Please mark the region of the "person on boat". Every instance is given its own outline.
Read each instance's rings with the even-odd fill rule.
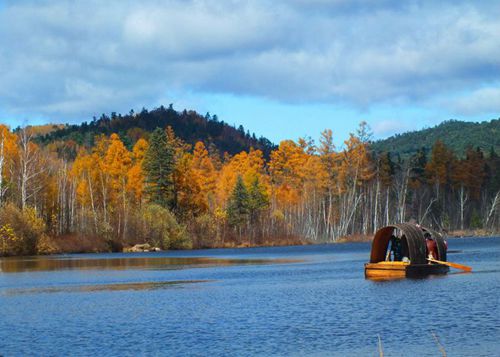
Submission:
[[[401,239],[395,236],[396,235],[391,235],[390,241],[391,243],[391,250],[393,258],[393,261],[401,261],[402,259],[401,248]]]
[[[437,245],[434,239],[428,234],[427,233],[425,237],[426,239],[426,245],[427,255],[429,259],[433,259],[437,260],[438,258]]]

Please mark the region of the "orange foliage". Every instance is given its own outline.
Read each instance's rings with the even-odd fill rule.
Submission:
[[[141,202],[143,196],[144,188],[144,174],[142,166],[145,154],[148,148],[148,144],[146,140],[141,138],[136,143],[133,148],[132,155],[133,165],[130,169],[127,174],[127,191],[131,193],[137,202]]]
[[[194,149],[192,160],[192,166],[194,173],[198,178],[200,187],[202,192],[204,196],[205,204],[208,208],[209,202],[214,196],[216,187],[217,173],[213,163],[207,151],[203,142],[197,142]]]
[[[356,185],[360,185],[364,182],[371,180],[373,178],[374,174],[372,162],[368,151],[368,147],[367,143],[362,142],[359,138],[351,134],[349,139],[344,142],[346,146],[345,150],[341,154],[338,170],[339,174],[339,190],[342,192],[354,184]]]
[[[91,155],[88,154],[84,149],[80,149],[70,172],[70,177],[76,181],[76,187],[77,199],[80,204],[85,206],[91,204],[91,198],[96,195],[97,177],[97,168]]]
[[[314,196],[317,191],[325,189],[328,183],[329,173],[326,167],[319,156],[315,154],[313,144],[301,138],[298,144],[290,140],[282,141],[278,149],[271,154],[271,158],[269,165],[272,183],[275,187],[275,197],[279,206],[284,208],[295,205],[311,195]]]
[[[129,151],[125,147],[117,134],[112,134],[110,137],[110,142],[103,162],[104,168],[109,174],[110,178],[110,185],[113,191],[116,193],[122,192],[126,184],[127,173],[131,166],[132,161],[131,160]]]
[[[426,173],[429,180],[429,183],[434,184],[441,186],[449,183],[451,171],[451,167],[452,168],[456,159],[453,153],[446,147],[442,141],[437,140],[432,150],[431,159],[427,164],[425,168]]]
[[[178,161],[174,173],[174,182],[177,194],[177,204],[179,211],[181,211],[183,215],[196,215],[207,210],[208,208],[208,204],[206,196],[203,191],[201,183],[202,183],[202,179],[198,171],[193,168],[193,154],[185,153]]]
[[[1,173],[3,180],[10,181],[11,179],[12,170],[7,169],[12,166],[15,160],[17,160],[19,154],[18,143],[18,138],[16,134],[11,133],[8,127],[4,125],[0,124],[0,141],[3,141],[3,152],[4,153],[0,153],[1,156],[3,154],[3,167]]]
[[[255,150],[251,149],[248,153],[244,151],[232,157],[223,165],[218,179],[216,191],[218,204],[224,206],[228,199],[236,183],[237,177],[241,175],[246,186],[250,187],[251,183],[257,178],[262,185],[267,188],[268,186],[268,180],[264,170],[264,164],[263,153],[259,150]]]
[[[271,153],[271,159],[269,163],[270,173],[274,184],[280,185],[285,184],[296,189],[300,188],[301,184],[301,178],[304,176],[302,171],[307,160],[308,155],[304,153],[304,148],[298,145],[291,140],[285,140],[280,143],[279,148]]]
[[[455,186],[463,186],[469,191],[473,199],[478,199],[479,197],[481,187],[485,177],[485,162],[482,153],[469,147],[466,151],[466,158],[458,161],[454,161],[452,169],[451,178]]]

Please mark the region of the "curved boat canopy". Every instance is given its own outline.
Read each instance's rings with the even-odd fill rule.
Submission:
[[[427,264],[426,237],[432,238],[436,242],[438,255],[438,260],[446,261],[446,245],[442,235],[430,229],[413,224],[407,223],[400,223],[380,228],[375,234],[372,244],[370,263],[377,263],[385,260],[390,239],[396,229],[401,232],[397,238],[401,239],[402,248],[405,253],[402,253],[410,259],[411,264]]]

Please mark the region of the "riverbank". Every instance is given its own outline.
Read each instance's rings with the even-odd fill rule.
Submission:
[[[463,238],[472,237],[477,238],[486,237],[499,236],[500,232],[492,232],[487,230],[481,229],[475,229],[471,230],[455,230],[447,232],[446,235],[449,238]]]
[[[471,230],[455,230],[444,233],[445,238],[449,239],[460,238],[480,238],[487,237],[500,236],[500,232],[493,232],[483,229],[475,229]],[[373,235],[366,235],[358,234],[344,237],[338,239],[335,243],[341,243],[364,242],[369,242],[373,240]]]
[[[98,253],[121,252],[134,252],[133,247],[137,245],[143,245],[142,243],[136,244],[111,244],[103,238],[94,236],[82,236],[75,234],[48,238],[48,249],[41,254],[61,254],[84,253]],[[277,238],[253,242],[248,240],[232,241],[214,241],[213,244],[207,244],[199,245],[195,243],[190,248],[181,250],[202,249],[235,248],[268,247],[281,246],[293,246],[308,245],[315,244],[311,241],[296,237],[286,237],[284,238]],[[155,248],[153,245],[148,245]],[[150,249],[152,251],[157,249]]]
[[[112,244],[101,237],[72,234],[56,237],[51,237],[45,236],[37,255],[70,254],[99,253],[122,252],[126,253],[130,252],[139,251],[134,249],[135,244]],[[215,241],[209,245],[205,244],[201,245],[194,244],[189,248],[176,250],[211,249],[230,248],[244,248],[265,247],[288,246],[296,246],[322,244],[325,242],[315,242],[304,238],[294,237],[288,237],[284,238],[277,238],[256,242],[252,242],[248,240],[232,241]],[[500,234],[480,229],[475,230],[455,230],[449,232],[445,235],[447,239],[457,239],[469,237],[478,238],[484,237],[499,236]],[[373,239],[373,235],[367,235],[357,234],[339,238],[334,243],[348,243],[369,242]],[[155,249],[147,249],[144,251],[156,251],[160,249],[155,247]],[[10,254],[4,256],[16,256],[16,254]]]

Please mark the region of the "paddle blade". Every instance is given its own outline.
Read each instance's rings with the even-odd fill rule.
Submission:
[[[456,263],[449,262],[437,260],[435,259],[427,258],[427,260],[432,262],[449,266],[454,268],[463,270],[467,272],[471,272],[472,270],[472,268],[468,266]]]

